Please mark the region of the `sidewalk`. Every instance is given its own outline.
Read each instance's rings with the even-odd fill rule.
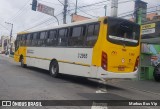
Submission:
[[[6,57],[10,57],[13,58],[13,55],[10,55],[0,54],[0,56]]]
[[[124,89],[128,89],[140,91],[147,92],[155,94],[160,95],[160,83],[153,80],[135,80],[129,79],[131,80],[119,79],[112,79],[105,82],[98,80],[93,79],[89,79],[89,80],[101,83],[101,84],[105,84],[107,85],[119,87]]]
[[[111,85],[115,85],[123,88],[133,89],[142,91],[156,93],[160,95],[160,83],[153,80],[120,80],[122,81],[111,82],[113,81],[109,81],[105,84]]]

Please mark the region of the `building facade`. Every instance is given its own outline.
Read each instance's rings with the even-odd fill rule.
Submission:
[[[9,50],[10,46],[10,37],[8,36],[1,36],[1,46],[0,51],[4,52],[8,50]],[[11,41],[11,46],[12,50],[10,51],[14,51],[15,45],[14,44],[15,40],[12,36]]]

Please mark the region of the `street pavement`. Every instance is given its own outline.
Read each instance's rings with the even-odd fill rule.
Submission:
[[[7,57],[4,55],[0,54],[0,100],[160,100],[160,84],[154,81],[144,81],[120,80],[115,80],[117,81],[112,80],[108,81],[105,85],[101,84],[98,80],[94,81],[92,79],[88,79],[77,77],[65,75],[62,75],[61,78],[54,78],[50,76],[48,71],[32,67],[25,68],[21,68],[19,63],[14,63],[13,58]],[[94,107],[90,106],[58,106],[50,107],[52,106],[44,107],[0,107],[0,109],[23,109],[27,108],[36,109],[95,109]],[[157,109],[160,107],[144,106],[139,107],[133,106],[109,106],[104,109],[129,109],[127,108],[136,109]],[[106,88],[105,92],[99,90],[101,89],[105,89]],[[98,106],[97,109],[99,109]]]

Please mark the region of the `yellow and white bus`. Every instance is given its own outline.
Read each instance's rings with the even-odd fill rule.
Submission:
[[[32,66],[48,70],[53,77],[57,77],[61,74],[66,74],[94,78],[135,78],[137,74],[138,69],[138,65],[140,50],[140,27],[139,25],[124,19],[119,18],[107,17],[100,17],[100,18],[73,23],[60,26],[49,29],[38,31],[23,33],[18,34],[15,44],[16,48],[14,56],[14,60],[17,62],[21,62],[22,67],[28,66]]]

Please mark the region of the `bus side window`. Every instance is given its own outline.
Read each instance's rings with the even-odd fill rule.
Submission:
[[[97,38],[99,34],[99,24],[95,24],[94,33],[94,34]]]
[[[22,46],[22,35],[19,35],[19,45]]]
[[[20,40],[20,36],[18,35],[17,34],[16,40]]]
[[[20,45],[20,36],[18,34],[15,42],[15,51],[17,51]]]
[[[32,34],[27,34],[26,46],[30,46],[31,44],[32,38]]]
[[[99,24],[92,24],[88,25],[86,39],[86,46],[93,47],[97,40],[99,33]]]
[[[57,44],[57,31],[56,30],[52,30],[48,32],[50,33],[49,34],[47,40],[47,46],[56,46]]]
[[[25,35],[21,35],[21,46],[26,46],[26,35],[24,34]]]
[[[58,45],[61,46],[67,46],[68,44],[68,37],[67,39],[68,35],[68,29],[64,28],[66,29],[59,29],[58,36]]]
[[[19,35],[18,34],[16,39],[17,41],[17,46],[19,47],[21,44],[21,38],[20,40],[21,36]]]
[[[38,34],[39,33],[33,33],[32,46],[37,46]]]
[[[15,43],[15,53],[17,51],[19,47],[18,44],[18,40],[15,40],[14,45]]]
[[[82,26],[77,26],[75,27],[71,27],[70,29],[70,33],[69,44],[68,42],[69,46],[81,46],[82,47],[84,43],[84,33],[83,35],[84,27]]]
[[[38,46],[45,46],[45,42],[47,37],[47,31],[43,31],[45,32],[40,32],[40,36],[38,42]]]

